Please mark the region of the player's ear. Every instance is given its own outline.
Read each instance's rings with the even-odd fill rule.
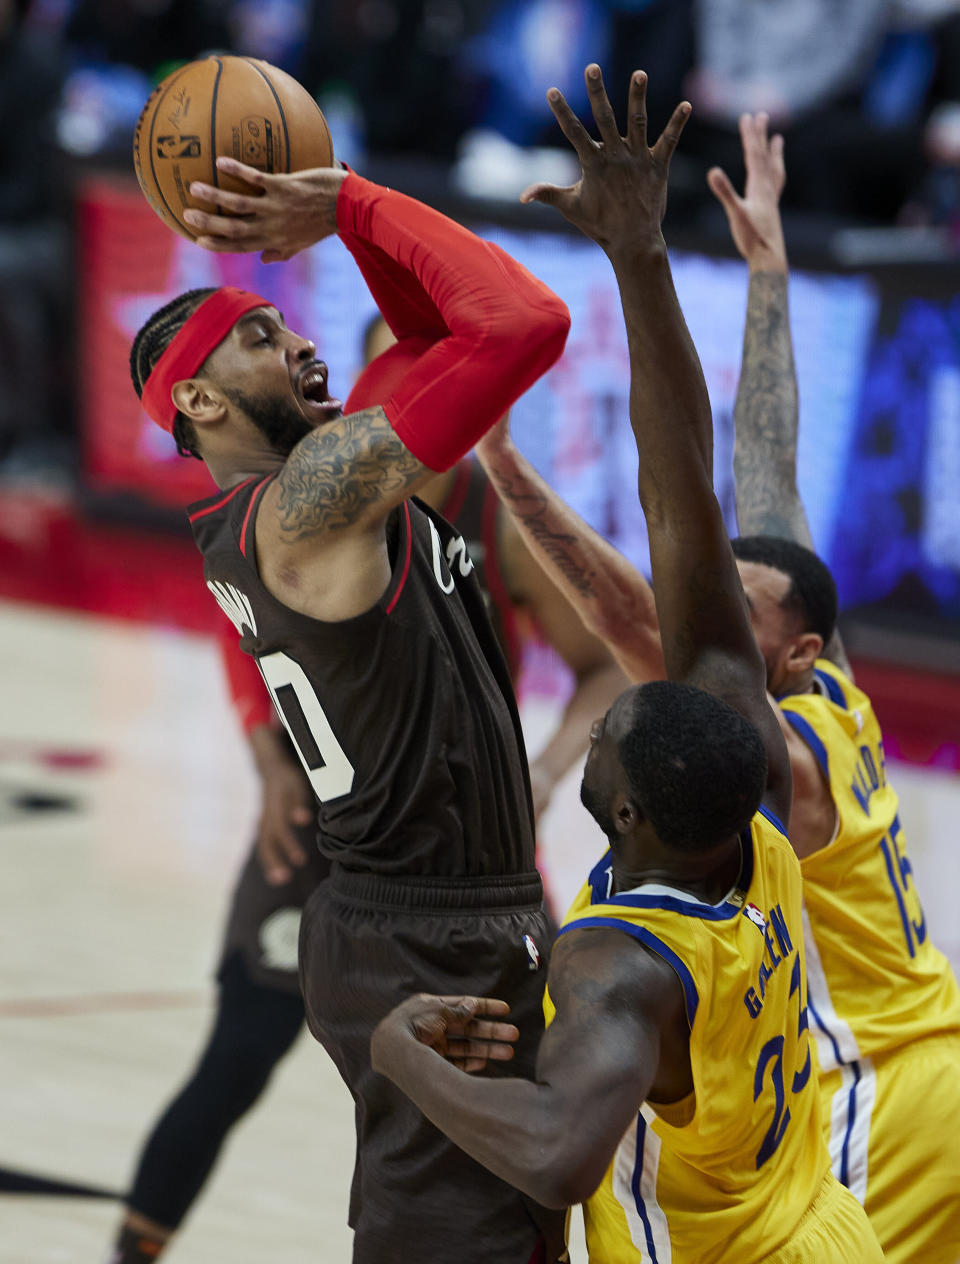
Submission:
[[[172,400],[179,411],[196,423],[204,424],[219,420],[226,411],[225,401],[218,391],[203,378],[192,378],[175,383],[171,391]]]
[[[618,794],[615,799],[613,805],[613,818],[618,834],[626,835],[632,832],[642,818],[642,814],[633,799],[624,794]]]
[[[809,632],[798,635],[791,641],[785,664],[786,671],[793,675],[799,675],[812,669],[817,658],[821,655],[823,648],[823,639],[818,633]]]

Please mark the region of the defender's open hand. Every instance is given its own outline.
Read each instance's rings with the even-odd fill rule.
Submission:
[[[564,188],[546,184],[532,185],[520,197],[525,202],[536,200],[555,206],[563,216],[596,242],[610,255],[658,240],[665,211],[670,160],[692,107],[686,101],[679,104],[652,150],[647,144],[646,93],[647,75],[636,70],[630,80],[627,135],[621,136],[604,86],[599,65],[588,65],[584,74],[593,114],[601,139],[594,142],[557,88],[549,89],[547,99],[561,129],[579,156],[582,172],[578,184]]]
[[[743,198],[737,194],[725,172],[717,166],[707,173],[708,185],[725,210],[735,244],[752,269],[759,271],[787,271],[787,259],[778,204],[785,184],[784,147],[783,137],[777,134],[768,139],[768,115],[741,115],[739,125],[746,170],[746,184]]]
[[[218,170],[251,186],[251,194],[229,192],[201,182],[193,182],[189,188],[192,196],[230,212],[229,217],[193,209],[184,212],[184,220],[198,233],[197,244],[211,251],[235,253],[261,251],[264,263],[283,261],[337,231],[336,209],[339,190],[348,173],[341,167],[318,168],[294,173],[270,175],[229,157],[217,158]]]
[[[391,1051],[396,1049],[397,1043],[411,1039],[430,1047],[464,1071],[470,1072],[482,1070],[489,1061],[507,1061],[513,1058],[513,1045],[519,1038],[519,1030],[510,1023],[495,1021],[509,1014],[510,1006],[502,1000],[464,996],[452,998],[419,993],[397,1006],[376,1028],[371,1039],[371,1058],[374,1071],[390,1076]]]

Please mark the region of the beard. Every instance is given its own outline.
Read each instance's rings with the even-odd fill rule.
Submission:
[[[588,783],[585,775],[580,786],[580,798],[583,805],[594,819],[608,840],[613,840],[616,834],[614,822],[606,798]]]
[[[312,432],[313,428],[302,415],[297,407],[290,401],[278,399],[266,399],[249,395],[224,385],[223,391],[235,406],[242,409],[266,439],[272,449],[285,458],[302,439]]]

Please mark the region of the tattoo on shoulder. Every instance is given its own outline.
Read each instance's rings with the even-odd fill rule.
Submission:
[[[524,526],[567,581],[581,594],[591,595],[593,570],[585,566],[578,556],[578,539],[575,534],[553,528],[549,520],[549,505],[546,495],[536,490],[525,490],[523,484],[517,486],[509,476],[498,470],[496,479],[498,491],[515,519]]]
[[[408,450],[394,432],[382,407],[377,406],[352,414],[305,437],[293,450],[278,475],[279,494],[277,508],[282,532],[290,542],[352,526],[379,502],[387,511],[425,471],[425,467]]]

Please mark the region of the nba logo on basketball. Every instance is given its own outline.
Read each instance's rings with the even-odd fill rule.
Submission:
[[[198,136],[174,134],[157,137],[157,156],[164,159],[185,158],[198,158],[201,154],[201,142]]]
[[[529,960],[528,965],[529,970],[534,971],[538,970],[540,967],[541,960],[539,951],[533,939],[528,933],[523,936],[523,942],[527,952]]]

